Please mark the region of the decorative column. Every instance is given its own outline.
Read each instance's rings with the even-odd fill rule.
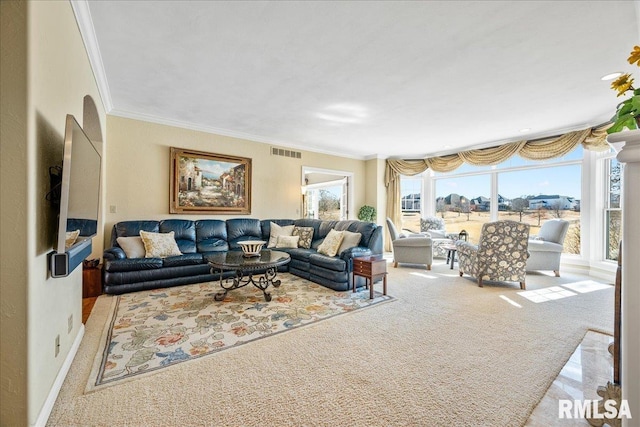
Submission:
[[[617,160],[625,164],[623,186],[623,207],[622,218],[623,222],[622,253],[622,298],[621,352],[621,374],[622,398],[627,400],[633,419],[629,420],[623,420],[623,426],[637,426],[640,419],[640,364],[637,359],[640,354],[640,261],[640,197],[638,197],[638,187],[640,183],[640,130],[632,130],[612,134],[608,136],[607,141],[614,144],[624,142],[624,145],[617,155]]]

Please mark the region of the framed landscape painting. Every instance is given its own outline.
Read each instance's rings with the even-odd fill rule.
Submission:
[[[244,214],[251,214],[251,159],[247,158],[195,151],[171,147],[171,186],[170,213]]]

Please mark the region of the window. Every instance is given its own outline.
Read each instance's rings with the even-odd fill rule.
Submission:
[[[561,158],[544,161],[531,161],[515,156],[495,166],[474,166],[465,164],[452,173],[436,173],[432,178],[435,182],[435,199],[426,210],[444,218],[447,232],[458,232],[464,228],[469,234],[470,241],[477,243],[483,224],[490,221],[507,219],[529,223],[531,227],[530,235],[535,235],[544,221],[554,218],[563,218],[571,223],[565,242],[564,253],[580,254],[580,206],[582,175],[581,166],[584,153],[581,146]]]
[[[605,158],[605,178],[606,182],[605,191],[605,210],[604,221],[605,237],[604,242],[605,246],[604,251],[606,260],[617,260],[622,228],[621,191],[623,168],[623,164],[619,163],[615,157]]]
[[[436,180],[435,197],[435,214],[445,220],[445,228],[448,233],[458,233],[464,229],[468,234],[470,242],[477,243],[479,238],[482,225],[487,222],[491,221],[491,180],[489,174],[441,179]]]
[[[568,165],[563,166],[519,170],[511,172],[502,172],[498,174],[499,213],[498,218],[524,222],[530,225],[530,235],[536,235],[545,221],[558,218],[568,221],[570,225],[564,243],[563,253],[580,254],[580,204],[581,182],[581,165]]]
[[[422,187],[423,180],[422,176],[414,176],[412,177],[401,177],[401,200],[402,222],[402,228],[416,232],[420,232],[421,205]]]

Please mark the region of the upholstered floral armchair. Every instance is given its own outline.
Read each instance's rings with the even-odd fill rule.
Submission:
[[[483,224],[478,246],[461,240],[456,241],[456,248],[458,253],[459,269],[460,276],[466,273],[476,278],[479,286],[483,287],[483,280],[506,281],[519,282],[521,289],[525,289],[526,265],[528,254],[529,225],[513,221],[502,220]]]

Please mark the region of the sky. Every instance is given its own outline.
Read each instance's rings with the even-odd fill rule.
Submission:
[[[530,165],[540,165],[542,169],[525,170],[509,172],[498,172],[498,193],[505,198],[510,199],[530,195],[560,195],[581,199],[581,165],[577,164],[564,166],[546,167],[540,162],[529,161],[515,156],[505,162],[496,166],[497,169]],[[491,189],[491,174],[452,178],[445,178],[453,174],[477,171],[492,171],[492,166],[478,167],[467,165],[463,165],[451,173],[436,174],[436,197],[445,197],[453,193],[470,198],[475,198],[479,196],[490,197]],[[420,193],[421,179],[405,181],[402,187],[402,195]],[[584,150],[580,147],[564,157],[547,162],[549,163],[563,161],[582,159]]]
[[[508,199],[529,195],[560,195],[581,199],[581,165],[571,165],[569,166],[555,167],[542,169],[511,172],[503,172],[498,174],[498,193]],[[467,177],[443,179],[436,180],[436,197],[445,196],[454,193],[470,198],[474,198],[479,196],[490,197],[491,187],[491,180],[490,175],[480,175]]]

